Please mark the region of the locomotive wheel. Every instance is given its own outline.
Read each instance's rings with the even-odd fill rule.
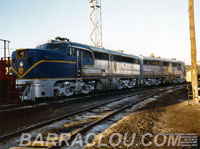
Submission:
[[[173,82],[175,84],[177,84],[178,83],[176,79],[174,79]]]
[[[128,85],[128,87],[129,89],[134,87],[133,82],[129,82]]]
[[[86,85],[87,86],[83,86],[81,91],[82,91],[83,94],[88,94],[90,91],[90,86]]]
[[[164,84],[166,83],[164,79],[163,79],[161,83]]]
[[[100,91],[102,90],[102,86],[101,82],[97,82],[96,89]]]
[[[66,87],[68,88],[65,88],[65,95],[68,96],[72,96],[74,94],[74,90],[70,87]]]
[[[160,81],[158,80],[156,80],[155,83],[156,86],[160,85]]]
[[[59,90],[55,89],[54,92],[54,97],[60,97],[61,96]]]
[[[123,89],[124,87],[123,83],[118,83],[117,87],[119,88],[117,89]]]

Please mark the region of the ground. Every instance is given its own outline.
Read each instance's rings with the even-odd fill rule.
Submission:
[[[145,144],[152,142],[152,144],[145,148],[157,148],[158,147],[155,143],[153,139],[159,133],[163,133],[164,135],[168,134],[166,144],[163,140],[164,137],[160,134],[156,140],[158,141],[157,144],[165,143],[159,148],[172,148],[173,144],[172,143],[173,139],[169,143],[169,136],[174,137],[174,141],[180,135],[184,137],[191,137],[193,135],[194,138],[198,136],[198,143],[192,143],[199,146],[195,148],[200,148],[200,105],[194,106],[188,105],[187,96],[187,92],[187,89],[178,90],[174,92],[168,93],[162,95],[154,101],[148,104],[142,108],[128,115],[121,120],[117,123],[113,125],[100,134],[92,141],[96,143],[95,148],[105,148],[98,146],[99,137],[103,137],[101,143],[107,144],[106,148],[144,148],[143,144],[141,142],[143,134],[147,134],[144,140],[143,138]],[[110,145],[109,140],[113,133],[118,133],[122,136],[122,140],[120,144],[114,147],[115,146]],[[134,143],[128,147],[124,145],[123,141],[127,140],[126,141],[127,145],[129,142],[130,144],[132,139],[134,139],[133,135],[134,133],[136,137]],[[120,139],[116,135],[112,140],[116,143]],[[92,147],[85,146],[85,148],[94,148],[94,146]],[[127,139],[125,139],[125,132],[127,135]],[[177,148],[177,143],[174,148]],[[181,145],[186,145],[185,143]],[[190,146],[186,148],[191,148]],[[180,139],[183,141],[183,138]]]

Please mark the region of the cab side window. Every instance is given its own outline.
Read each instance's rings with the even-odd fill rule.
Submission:
[[[62,43],[56,44],[57,43],[52,43],[47,45],[47,49],[52,49],[59,50],[63,50],[67,48],[67,44],[60,44]],[[45,46],[46,46],[46,45],[45,44]],[[41,48],[42,48],[42,47],[41,46]]]
[[[81,49],[76,49],[77,57],[80,57],[81,55]]]
[[[109,60],[109,55],[107,53],[95,52],[94,53],[95,59],[102,60]],[[114,56],[113,57],[114,59]]]
[[[147,60],[144,60],[144,65],[148,65],[149,64]]]
[[[83,53],[83,57],[88,58],[93,58],[92,53],[89,51],[84,50],[82,51]]]
[[[180,64],[178,64],[178,70],[182,70],[182,65]]]
[[[163,62],[163,66],[169,66],[169,63],[167,62]]]
[[[76,56],[76,49],[72,47],[70,47],[67,53],[68,56]]]
[[[174,67],[177,67],[177,64],[176,63],[172,63],[173,68]]]

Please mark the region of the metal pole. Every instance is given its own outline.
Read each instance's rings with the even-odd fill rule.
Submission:
[[[10,51],[9,47],[10,41],[7,41],[8,46],[7,44],[8,54],[9,58],[11,55],[10,56]]]
[[[101,5],[101,0],[89,0],[90,8],[90,16],[89,14],[90,20],[90,39],[92,44],[96,47],[102,47],[102,22],[101,18],[102,20]]]
[[[199,103],[198,86],[198,75],[197,68],[196,51],[196,44],[195,31],[194,14],[194,2],[193,0],[189,0],[189,12],[190,28],[190,32],[191,48],[191,80],[192,86],[193,98],[193,102],[194,104],[198,104]]]
[[[103,44],[102,33],[102,7],[101,0],[100,1],[100,47],[103,47],[102,42]]]
[[[95,47],[98,47],[97,39],[98,41],[97,37],[98,39],[97,34],[97,2],[98,1],[94,0],[94,12],[95,14],[94,15],[95,27],[94,26],[95,32]]]
[[[4,58],[6,61],[6,40],[4,40]]]

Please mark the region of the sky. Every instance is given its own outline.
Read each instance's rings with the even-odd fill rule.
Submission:
[[[125,53],[137,55],[141,54],[147,56],[152,53],[156,56],[160,56],[164,58],[175,58],[186,62],[186,64],[190,64],[190,46],[189,25],[188,0],[125,0],[102,0],[103,47],[113,50],[123,50]],[[6,39],[11,41],[10,45],[11,51],[20,48],[34,48],[41,43],[59,36],[68,38],[72,41],[88,44],[90,44],[89,7],[88,0],[0,0],[0,39]],[[200,60],[200,0],[195,0],[195,21],[196,29],[197,53],[197,59]],[[3,57],[3,43],[0,43],[0,57]]]

